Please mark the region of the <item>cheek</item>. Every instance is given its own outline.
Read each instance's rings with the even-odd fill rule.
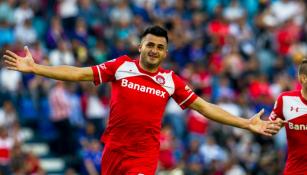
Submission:
[[[167,55],[167,53],[166,52],[162,52],[161,55],[164,59]]]

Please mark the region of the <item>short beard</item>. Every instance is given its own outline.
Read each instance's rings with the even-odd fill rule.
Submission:
[[[150,63],[145,61],[145,58],[144,60],[141,56],[140,61],[142,64],[143,65],[148,69],[154,69],[158,67],[160,65],[161,61],[155,64],[150,64]]]

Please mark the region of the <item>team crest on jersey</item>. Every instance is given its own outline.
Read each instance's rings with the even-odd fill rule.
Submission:
[[[269,117],[271,120],[276,120],[277,116],[275,112],[273,110]]]
[[[190,91],[192,91],[190,87],[187,85],[185,86],[185,90],[189,92]]]
[[[105,64],[103,63],[99,65],[100,68],[104,70],[108,69],[107,68]]]
[[[159,75],[157,75],[156,78],[156,80],[159,84],[164,85],[165,83],[165,78],[163,76]]]

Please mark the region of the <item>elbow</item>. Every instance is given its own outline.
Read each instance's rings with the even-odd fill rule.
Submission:
[[[196,102],[196,103],[193,104],[192,108],[201,114],[205,116],[206,116],[207,111],[209,103],[204,100],[200,98],[198,98]]]
[[[86,76],[83,74],[79,72],[79,73],[74,76],[73,81],[85,81],[86,80]]]
[[[91,74],[90,74],[86,71],[82,69],[78,69],[80,70],[76,71],[77,73],[74,79],[76,79],[73,81],[92,81],[92,79],[93,79]]]

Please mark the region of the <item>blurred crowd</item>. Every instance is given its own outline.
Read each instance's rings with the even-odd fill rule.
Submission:
[[[145,28],[153,24],[164,26],[169,31],[169,55],[162,67],[174,70],[191,86],[198,95],[209,101],[238,116],[249,117],[261,109],[266,109],[262,119],[266,119],[273,107],[276,98],[280,92],[301,88],[296,79],[297,64],[307,55],[307,44],[306,1],[302,0],[53,0],[0,0],[0,51],[2,56],[6,48],[24,56],[23,46],[27,45],[32,53],[36,63],[53,66],[58,65],[89,66],[101,63],[125,54],[137,59],[138,53],[139,36]],[[30,152],[25,152],[21,148],[24,143],[23,134],[19,128],[26,127],[31,128],[39,140],[48,143],[54,156],[62,158],[66,161],[67,174],[83,174],[94,175],[99,174],[102,145],[99,141],[101,134],[105,129],[108,118],[110,91],[109,83],[96,87],[91,82],[68,83],[8,70],[1,64],[0,69],[0,174],[45,174],[39,163],[39,157]],[[162,125],[160,157],[158,175],[243,175],[247,174],[264,175],[282,174],[287,150],[285,135],[282,133],[272,138],[255,135],[243,130],[221,125],[208,120],[195,111],[182,111],[172,99],[167,107]]]

